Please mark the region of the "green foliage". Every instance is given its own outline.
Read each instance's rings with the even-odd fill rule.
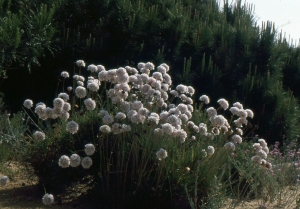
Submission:
[[[42,1],[33,1],[21,0],[17,1],[1,0],[0,5],[1,5],[0,16],[0,58],[1,56],[0,69],[1,76],[6,77],[6,71],[10,69],[17,69],[26,65],[30,72],[31,66],[40,65],[38,59],[43,56],[44,56],[49,52],[53,53],[57,50],[57,46],[54,45],[56,41],[53,37],[55,31],[54,24],[54,18],[53,20],[54,13],[63,1],[62,0],[41,2]]]

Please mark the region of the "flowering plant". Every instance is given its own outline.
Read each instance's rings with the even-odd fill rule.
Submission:
[[[243,142],[243,136],[249,129],[247,125],[249,118],[253,118],[254,114],[250,109],[244,109],[242,104],[236,101],[231,108],[228,102],[223,98],[218,100],[219,108],[207,107],[210,102],[209,96],[204,95],[199,98],[201,105],[197,107],[193,99],[195,88],[181,84],[172,89],[172,80],[169,74],[170,68],[167,64],[161,64],[155,69],[154,63],[139,63],[137,69],[129,66],[108,70],[102,65],[88,65],[87,70],[91,73],[87,80],[79,74],[73,75],[73,87],[67,87],[69,94],[62,92],[53,101],[53,108],[48,107],[43,103],[36,104],[35,111],[42,127],[36,125],[40,129],[45,129],[45,132],[37,131],[32,136],[36,141],[35,149],[31,148],[35,154],[41,149],[44,157],[47,152],[47,160],[51,159],[54,163],[45,169],[43,175],[43,181],[47,180],[48,170],[53,178],[58,178],[60,183],[69,174],[68,181],[76,181],[72,176],[81,178],[87,174],[91,179],[92,186],[101,185],[100,194],[105,195],[109,190],[111,201],[118,197],[118,205],[131,204],[131,198],[135,198],[142,193],[152,191],[151,196],[167,198],[170,187],[176,197],[182,196],[185,187],[186,193],[190,197],[193,186],[204,184],[208,186],[193,194],[203,199],[204,203],[213,191],[212,186],[216,179],[223,180],[227,164],[229,165],[236,152],[241,149]],[[261,140],[259,146],[255,144],[257,155],[253,157],[252,161],[265,165],[265,169],[269,169],[272,165],[267,160],[267,144]],[[222,115],[223,111],[229,111],[232,115],[229,121]],[[30,109],[33,104],[32,100],[26,100],[23,105]],[[35,156],[28,158],[34,166],[39,165]],[[85,66],[85,62],[81,61],[76,62],[81,72]],[[198,205],[197,200],[189,204]],[[54,128],[49,129],[49,122]],[[251,162],[251,156],[247,160]],[[202,181],[198,180],[201,175]]]

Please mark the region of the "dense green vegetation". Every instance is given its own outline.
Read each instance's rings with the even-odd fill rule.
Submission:
[[[2,0],[0,28],[1,32],[0,46],[1,50],[2,89],[5,95],[7,103],[13,111],[17,110],[20,104],[24,99],[24,93],[29,91],[32,99],[48,100],[56,86],[54,82],[58,71],[74,68],[69,64],[78,59],[83,59],[88,63],[101,63],[109,68],[116,65],[134,65],[139,61],[151,61],[155,63],[167,62],[172,68],[172,76],[176,78],[175,83],[191,84],[197,89],[195,98],[204,93],[209,95],[214,99],[218,99],[222,95],[232,102],[240,101],[248,105],[257,113],[251,124],[260,126],[256,133],[270,140],[281,140],[284,135],[291,139],[298,135],[299,112],[297,99],[300,95],[297,85],[299,70],[299,49],[287,43],[286,39],[276,31],[274,24],[269,22],[261,24],[255,22],[251,5],[241,5],[239,1],[235,4],[225,3],[224,8],[219,8],[216,0],[184,0],[180,1],[168,0],[160,1],[98,0],[88,1],[82,0],[32,1],[24,0],[14,1]],[[15,83],[22,85],[22,90],[16,87]],[[40,66],[32,68],[34,63]],[[5,79],[4,71],[9,77]]]
[[[0,151],[3,155],[1,164],[14,158],[31,167],[46,191],[58,194],[68,186],[81,182],[92,189],[92,196],[101,197],[100,205],[107,203],[106,208],[140,205],[139,198],[156,208],[178,207],[207,208],[219,208],[228,196],[236,199],[255,196],[273,202],[287,186],[293,186],[295,181],[299,180],[296,166],[274,174],[267,161],[278,168],[285,168],[280,164],[299,160],[295,154],[299,135],[299,102],[300,92],[297,87],[300,72],[299,61],[300,50],[284,38],[276,29],[274,22],[256,23],[253,14],[252,5],[241,5],[241,1],[231,4],[225,0],[224,8],[220,8],[216,0],[28,0],[0,0],[0,87],[5,105],[1,110]],[[62,118],[62,113],[47,119],[33,113],[31,105],[22,114],[18,113],[24,100],[30,98],[35,103],[44,102],[50,111],[55,97],[70,84],[75,88],[72,78],[75,72],[85,76],[98,76],[77,66],[74,61],[81,59],[89,64],[104,65],[107,69],[130,65],[135,68],[139,62],[152,62],[157,66],[162,63],[167,63],[171,69],[169,73],[172,77],[172,89],[181,84],[194,87],[196,92],[193,96],[193,120],[198,128],[199,123],[206,123],[211,135],[201,134],[183,122],[183,129],[179,129],[186,143],[179,143],[170,135],[156,136],[153,131],[163,126],[166,121],[138,123],[127,117],[124,123],[131,126],[132,132],[108,133],[98,131],[105,123],[97,113],[104,108],[108,115],[114,116],[120,111],[128,114],[120,104],[112,103],[106,91],[114,85],[105,80],[99,91],[89,92],[88,97],[96,101],[94,109],[88,109],[82,98],[75,101],[75,92],[69,92],[71,111],[66,120]],[[253,149],[253,144],[259,138],[264,138],[271,144],[275,141],[294,140],[295,146],[291,144],[285,151],[290,154],[281,159],[278,145],[260,167],[252,156],[259,152]],[[224,97],[232,104],[238,101],[255,113],[254,118],[248,117],[241,134],[233,120],[238,116],[223,110],[215,101]],[[75,153],[83,157],[89,155],[94,162],[90,169],[59,167],[58,160],[64,155],[70,156]],[[213,132],[221,128],[213,124],[211,116],[207,116],[206,109],[215,105],[217,112],[227,118],[232,129],[218,135]],[[174,102],[170,95],[165,107],[159,106],[159,102],[146,108],[159,114],[172,102],[176,103],[187,102],[178,98]],[[236,143],[236,148],[224,149],[224,143],[232,141],[237,134],[243,135],[243,142]],[[75,120],[80,128],[75,134],[68,130],[69,120]],[[96,148],[95,155],[84,152],[84,146],[92,142]],[[209,95],[212,102],[208,105],[202,102],[200,107],[199,96],[204,94]],[[132,87],[128,101],[133,102],[134,94],[143,94]],[[162,149],[169,154],[162,159],[154,154]],[[62,71],[68,71],[71,75],[68,80],[59,76]],[[266,142],[260,142],[259,149],[268,149]],[[211,145],[217,152],[207,154]],[[43,136],[40,141],[34,136],[37,132]],[[143,106],[148,106],[148,99],[145,95]]]

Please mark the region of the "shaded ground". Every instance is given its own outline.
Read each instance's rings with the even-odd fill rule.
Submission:
[[[7,167],[5,174],[10,178],[10,181],[6,187],[0,187],[0,209],[42,209],[46,208],[65,209],[84,209],[93,208],[89,203],[89,202],[83,194],[84,190],[80,189],[80,184],[75,188],[71,188],[66,194],[59,196],[54,196],[55,200],[54,204],[51,206],[45,206],[42,202],[42,198],[44,193],[38,185],[36,180],[34,176],[30,175],[30,172],[27,172],[22,166],[17,163],[12,163],[5,165],[1,165]],[[4,175],[0,171],[0,177]],[[76,191],[82,192],[80,193]]]
[[[82,195],[87,191],[80,185],[76,186],[76,188],[71,188],[63,195],[59,196],[55,196],[55,203],[51,206],[45,206],[42,202],[42,197],[44,193],[37,184],[35,177],[29,174],[30,172],[26,171],[23,166],[17,163],[9,163],[11,164],[1,165],[6,167],[5,174],[9,176],[10,180],[9,184],[5,187],[0,187],[0,209],[42,209],[46,208],[65,209],[92,209],[97,208],[88,200],[86,195]],[[252,200],[240,202],[237,206],[233,205],[234,200],[229,200],[222,209],[228,208],[245,209],[260,209],[267,208],[296,209],[296,200],[299,196],[299,186],[296,186],[292,189],[287,189],[282,192],[281,201],[276,200],[272,203],[261,200]],[[0,170],[0,178],[4,173],[2,168],[2,170],[2,174]]]

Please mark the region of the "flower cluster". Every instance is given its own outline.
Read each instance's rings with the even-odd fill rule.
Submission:
[[[267,161],[267,156],[269,153],[269,149],[267,145],[267,144],[264,139],[258,139],[258,143],[254,143],[253,146],[254,149],[256,153],[256,155],[251,158],[252,162],[256,163],[262,166],[268,168],[266,169],[270,169],[272,168],[272,164],[271,163]]]
[[[90,168],[93,163],[91,158],[89,156],[90,156],[94,154],[95,150],[96,150],[94,145],[92,144],[86,144],[84,150],[85,152],[88,156],[86,157],[84,157],[81,161],[81,157],[77,154],[72,154],[69,159],[69,157],[65,155],[61,156],[58,163],[60,167],[64,168],[68,168],[69,166],[73,167],[77,167],[81,164],[84,169],[86,169]]]
[[[67,113],[71,110],[71,106],[70,103],[67,102],[70,96],[65,93],[60,93],[57,98],[56,97],[53,101],[53,108],[48,107],[47,108],[45,104],[41,102],[36,104],[35,111],[35,112],[41,119],[45,120],[49,118],[52,119],[60,118],[65,121],[69,118],[69,113]]]

